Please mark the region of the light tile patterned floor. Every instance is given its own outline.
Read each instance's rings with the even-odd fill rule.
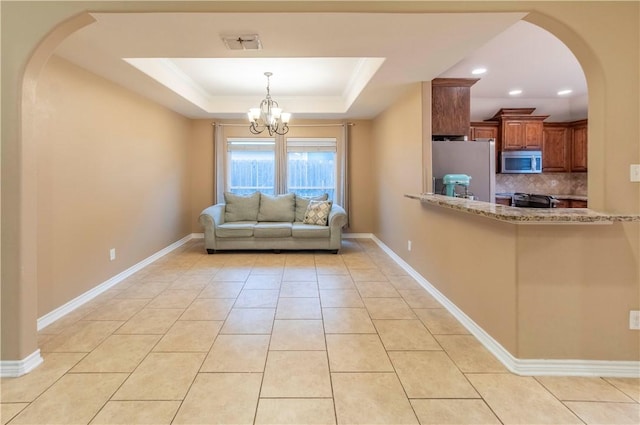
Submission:
[[[462,325],[370,240],[346,240],[339,256],[321,252],[273,253],[240,252],[206,255],[202,240],[195,240],[152,264],[40,332],[39,341],[45,363],[28,375],[1,381],[1,424],[345,424],[583,424],[640,424],[640,379],[521,377],[509,373]]]

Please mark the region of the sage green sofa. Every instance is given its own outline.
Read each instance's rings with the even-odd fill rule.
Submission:
[[[272,196],[256,192],[248,197],[225,193],[225,202],[211,206],[202,211],[199,220],[204,229],[205,248],[210,255],[220,250],[273,250],[277,252],[281,250],[329,250],[336,254],[341,247],[342,229],[347,223],[347,216],[344,209],[340,206],[322,199],[311,199],[299,197],[292,193],[284,195]],[[314,210],[325,209],[321,215],[328,213],[325,225],[309,224]]]

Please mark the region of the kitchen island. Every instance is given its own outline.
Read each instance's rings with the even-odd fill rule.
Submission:
[[[587,208],[526,208],[514,207],[448,196],[427,193],[425,194],[405,194],[406,198],[415,199],[427,204],[455,210],[488,218],[516,224],[611,224],[615,222],[627,222],[640,221],[640,215],[632,215],[614,214],[597,212]]]
[[[417,224],[410,233],[411,251],[402,254],[422,278],[423,285],[493,353],[513,372],[525,375],[637,376],[640,364],[640,332],[629,329],[629,311],[636,310],[640,287],[640,247],[636,241],[640,231],[640,215],[604,213],[585,208],[520,208],[431,194],[405,194],[405,211]]]

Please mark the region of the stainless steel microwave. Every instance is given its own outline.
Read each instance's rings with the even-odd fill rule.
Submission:
[[[542,173],[542,151],[503,151],[501,159],[501,173]]]

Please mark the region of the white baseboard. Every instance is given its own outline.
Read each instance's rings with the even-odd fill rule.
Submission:
[[[40,354],[40,350],[38,349],[24,359],[16,361],[0,361],[0,378],[12,378],[21,376],[31,371],[41,364],[43,360]]]
[[[160,258],[186,243],[190,240],[196,238],[204,234],[190,234],[141,261],[115,276],[102,283],[41,317],[37,321],[37,329],[39,331],[94,298],[106,291],[118,283]]]
[[[609,377],[640,377],[640,361],[605,361],[570,359],[566,360],[542,359],[519,359],[515,357],[478,325],[420,274],[375,236],[371,234],[371,239],[436,299],[509,370],[516,374],[526,376],[560,376]]]
[[[374,236],[370,233],[343,233],[342,236],[343,239],[370,239]]]

